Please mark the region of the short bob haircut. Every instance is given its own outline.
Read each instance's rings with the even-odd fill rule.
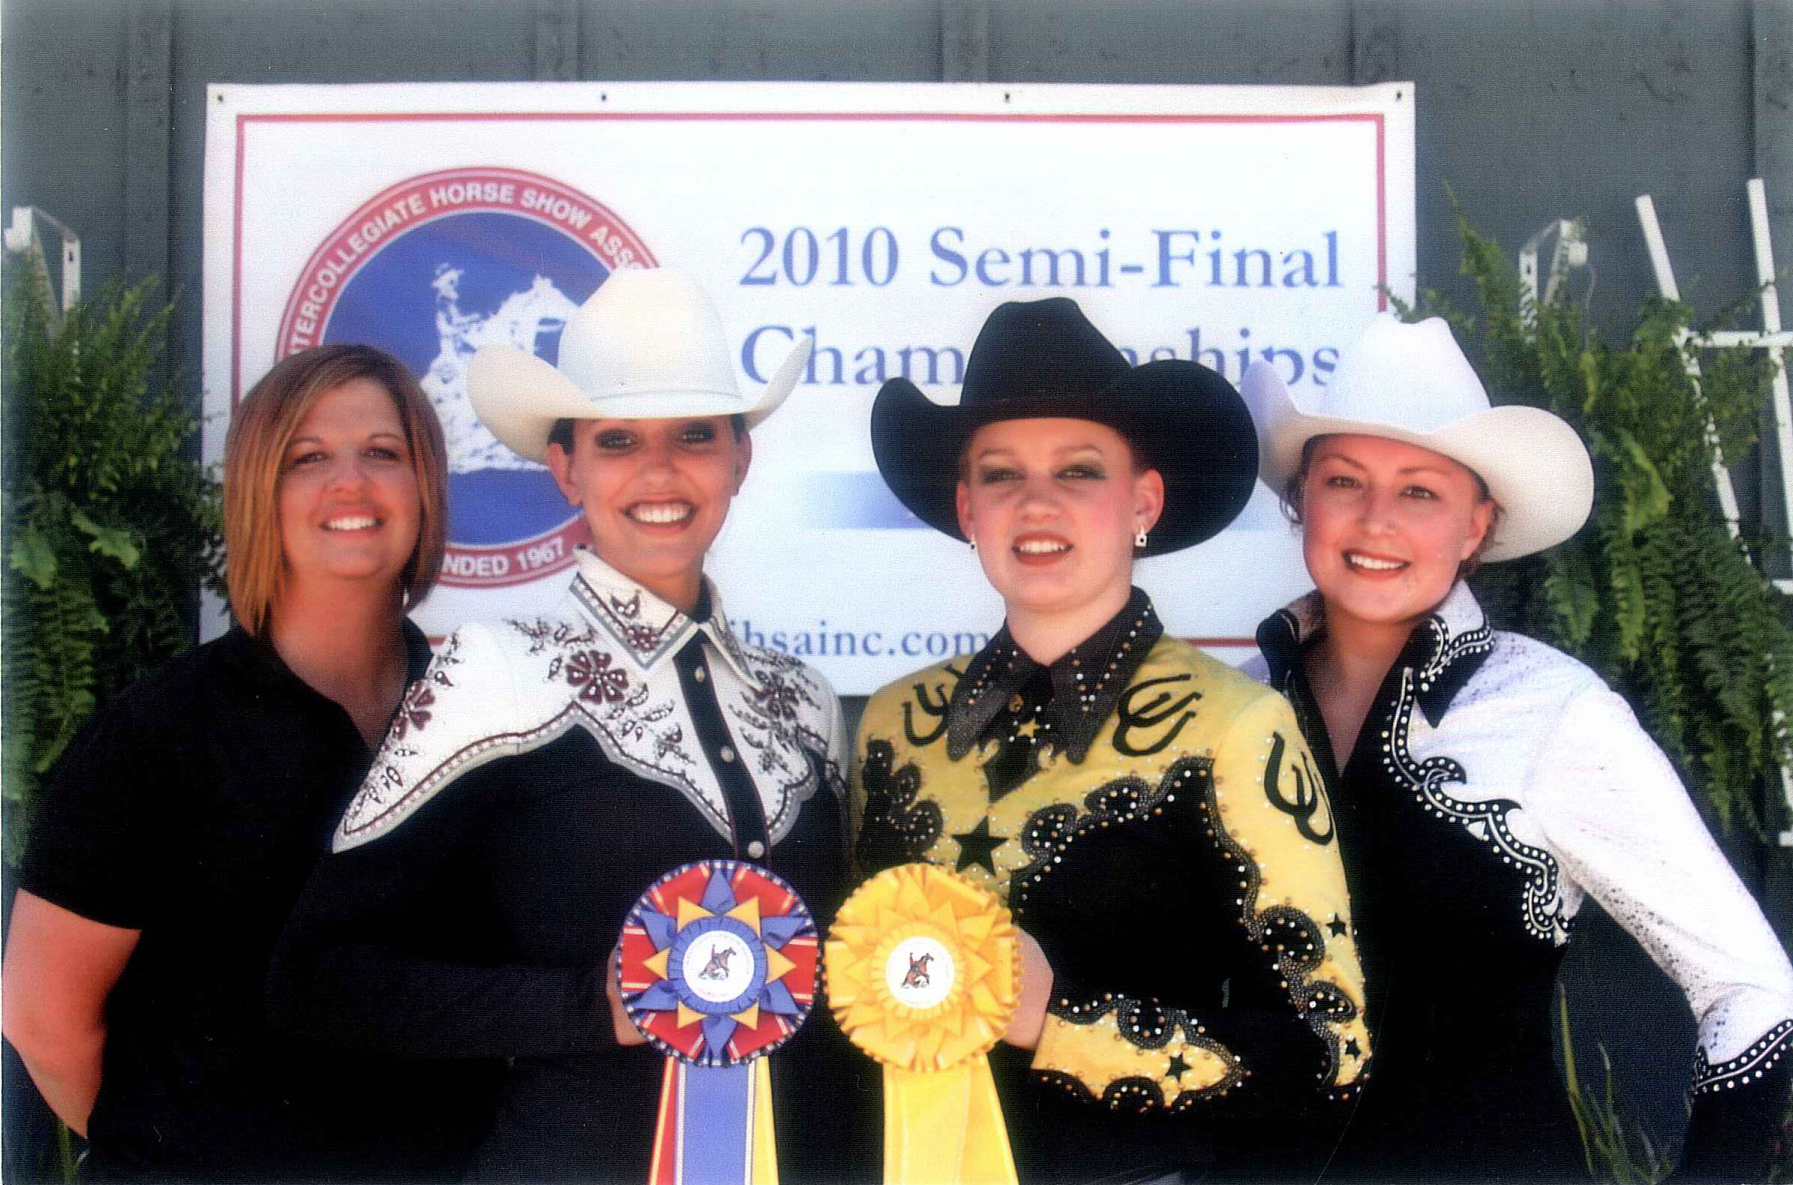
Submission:
[[[286,574],[277,493],[287,448],[297,428],[321,396],[357,378],[377,382],[391,396],[404,431],[419,492],[421,515],[418,542],[400,577],[400,594],[407,609],[419,603],[435,585],[446,548],[447,450],[441,425],[420,385],[403,363],[378,348],[356,344],[332,344],[304,350],[282,359],[252,387],[233,413],[225,444],[224,519],[228,587],[232,611],[240,625],[251,634],[264,633],[272,608],[283,592]]]

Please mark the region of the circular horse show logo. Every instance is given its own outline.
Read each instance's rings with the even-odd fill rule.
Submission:
[[[308,260],[282,314],[277,352],[281,357],[318,344],[359,341],[389,350],[416,373],[442,421],[449,452],[449,543],[440,580],[447,586],[494,587],[528,582],[572,565],[572,548],[588,538],[583,518],[563,498],[545,467],[525,460],[497,441],[476,417],[466,395],[466,366],[480,346],[510,344],[555,364],[560,333],[568,317],[618,268],[655,266],[655,258],[634,232],[597,200],[548,177],[510,168],[460,168],[413,177],[373,197],[340,224]]]
[[[886,985],[895,1000],[917,1010],[932,1008],[946,999],[954,983],[956,968],[952,954],[945,944],[932,937],[917,934],[899,942],[888,956],[885,969]]]

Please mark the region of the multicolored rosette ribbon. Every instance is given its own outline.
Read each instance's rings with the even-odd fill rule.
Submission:
[[[831,1011],[849,1039],[884,1066],[885,1180],[889,1185],[935,1185],[941,1181],[971,1185],[1015,1185],[1016,1171],[987,1055],[1006,1030],[1018,1002],[1020,982],[1018,934],[1007,911],[991,893],[943,869],[927,864],[906,864],[886,870],[864,883],[840,908],[824,948]]]
[[[641,897],[622,930],[619,986],[624,1006],[639,1031],[668,1057],[654,1139],[649,1185],[776,1185],[777,1169],[767,1056],[792,1036],[810,1012],[815,995],[818,937],[813,919],[793,888],[764,868],[737,861],[703,861],[670,871]]]

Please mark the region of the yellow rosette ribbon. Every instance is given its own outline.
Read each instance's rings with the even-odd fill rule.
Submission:
[[[1020,979],[1018,934],[1005,907],[988,891],[934,865],[908,864],[886,870],[864,883],[838,911],[824,948],[827,994],[833,1015],[850,1040],[884,1066],[884,1178],[887,1185],[1016,1185],[1016,1171],[987,1055],[1003,1034],[1019,1000]]]

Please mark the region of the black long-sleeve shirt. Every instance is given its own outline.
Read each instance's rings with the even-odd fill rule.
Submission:
[[[931,667],[881,689],[867,705],[855,764],[856,854],[866,871],[916,859],[941,864],[991,888],[1039,943],[1055,975],[1044,1030],[1034,1052],[999,1045],[990,1057],[1022,1180],[1132,1180],[1251,1167],[1222,1160],[1216,1146],[1241,1129],[1248,1156],[1341,1122],[1371,1057],[1344,880],[1326,801],[1287,702],[1177,639],[1166,638],[1145,594],[1136,590],[1121,614],[1048,667],[1035,663],[1002,631],[973,659]]]
[[[297,1029],[369,1047],[446,1058],[504,1056],[510,1064],[493,1127],[480,1145],[474,1176],[496,1179],[642,1180],[648,1170],[664,1057],[649,1046],[618,1046],[603,986],[607,957],[637,897],[671,868],[699,859],[752,859],[788,880],[823,926],[847,892],[838,705],[823,680],[792,659],[739,646],[714,608],[686,617],[582,552],[579,575],[558,616],[464,628],[447,644],[407,704],[294,915],[270,986],[278,1018]],[[814,1015],[787,1045],[771,1055],[776,1133],[783,1179],[832,1181],[863,1175],[875,1161],[876,1133],[857,1128],[876,1107],[876,1067],[853,1051],[825,1016]]]
[[[1688,1134],[1678,1173],[1683,1179],[1737,1181],[1765,1178],[1793,1078],[1793,973],[1779,942],[1701,822],[1672,768],[1620,698],[1579,662],[1527,637],[1493,630],[1466,585],[1460,584],[1419,626],[1387,674],[1351,753],[1334,756],[1306,674],[1305,651],[1325,625],[1315,593],[1270,617],[1258,632],[1265,659],[1248,667],[1287,693],[1313,742],[1317,766],[1333,788],[1343,854],[1358,916],[1378,1065],[1331,1169],[1346,1180],[1559,1181],[1586,1177],[1581,1140],[1553,1059],[1554,984],[1580,904],[1591,894],[1631,933],[1685,993],[1699,1025]]]

